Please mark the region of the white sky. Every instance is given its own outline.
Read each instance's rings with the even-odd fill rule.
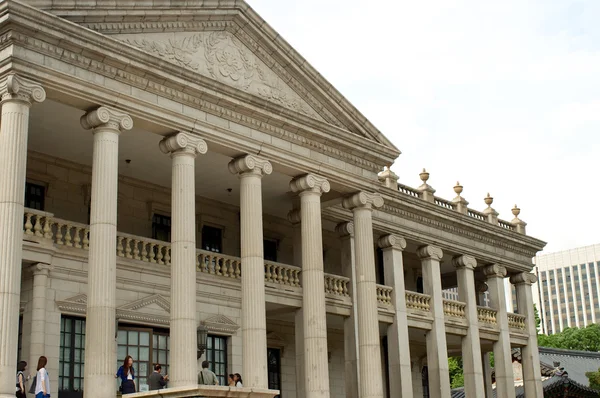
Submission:
[[[600,105],[600,1],[518,0],[491,1],[485,0],[371,0],[247,0],[251,6],[403,152],[392,168],[400,177],[400,182],[415,187],[421,184],[418,175],[424,166],[431,174],[429,182],[441,197],[453,199],[453,185],[459,180],[464,187],[463,195],[474,209],[484,210],[483,199],[488,190],[495,199],[493,206],[504,220],[512,220],[510,210],[515,203],[522,209],[520,218],[528,223],[527,233],[548,242],[544,253],[600,242],[600,218],[596,203],[599,197]]]

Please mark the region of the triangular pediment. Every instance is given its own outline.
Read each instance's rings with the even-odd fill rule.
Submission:
[[[170,313],[170,302],[164,297],[159,294],[154,294],[118,307],[118,310],[135,311],[141,310],[145,312],[149,312],[149,311]]]
[[[227,334],[232,335],[236,333],[240,326],[235,322],[229,318],[223,315],[212,315],[200,323],[207,327],[209,331],[222,334]]]

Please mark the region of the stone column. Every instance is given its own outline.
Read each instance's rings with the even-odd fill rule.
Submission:
[[[491,307],[497,310],[497,323],[499,330],[499,340],[495,342],[493,348],[494,356],[496,387],[497,397],[515,398],[514,380],[510,339],[510,332],[508,322],[505,290],[504,287],[504,278],[506,275],[506,268],[497,264],[484,267],[483,271],[487,278],[487,284],[489,288]]]
[[[33,292],[31,306],[32,313],[30,341],[29,362],[30,369],[34,370],[40,356],[45,355],[45,336],[46,314],[46,295],[48,276],[52,266],[44,263],[38,263],[31,266],[30,269],[33,275]]]
[[[320,195],[330,190],[329,182],[322,177],[312,174],[307,174],[293,179],[290,183],[290,190],[300,195],[300,209],[302,244],[303,319],[305,398],[329,398],[329,383],[326,316],[324,282],[321,213]]]
[[[304,398],[305,394],[304,361],[304,332],[303,309],[301,308],[295,311],[295,353],[296,375],[296,398]],[[299,200],[294,200],[294,209],[288,213],[288,219],[293,227],[293,265],[300,268],[302,267],[302,239],[300,205]]]
[[[347,398],[358,398],[360,389],[358,349],[357,309],[356,290],[356,272],[354,252],[354,225],[350,222],[344,222],[337,225],[336,229],[342,241],[341,253],[342,271],[342,275],[350,279],[350,284],[349,289],[352,302],[352,308],[350,317],[344,318],[344,348],[345,370],[345,390]]]
[[[526,397],[543,398],[543,393],[538,346],[537,345],[537,331],[533,306],[532,289],[532,284],[537,282],[537,277],[531,273],[523,272],[518,274],[511,276],[510,281],[516,286],[517,300],[517,305],[519,313],[526,316],[526,328],[528,335],[528,341],[527,345],[521,348],[522,363],[524,387]]]
[[[479,334],[479,325],[477,305],[477,296],[475,291],[474,270],[477,265],[475,258],[465,255],[453,257],[453,263],[456,268],[458,287],[459,300],[466,303],[465,313],[468,324],[467,333],[462,339],[462,355],[464,374],[465,394],[467,398],[471,398],[484,397],[485,393],[483,377],[482,359]]]
[[[192,386],[197,384],[197,339],[196,330],[197,326],[196,315],[196,246],[195,209],[195,159],[197,155],[206,153],[207,145],[205,141],[198,137],[185,132],[180,132],[163,139],[159,144],[161,152],[170,154],[172,161],[172,196],[171,200],[172,214],[171,239],[171,299],[170,322],[170,387]]]
[[[2,345],[0,352],[0,397],[15,397],[15,369],[17,358],[18,327],[21,281],[23,224],[29,114],[29,109],[34,102],[42,102],[45,98],[45,91],[39,84],[15,75],[9,75],[0,80],[1,109],[0,128],[0,251],[0,321],[0,338]]]
[[[242,283],[242,334],[243,370],[245,386],[256,388],[268,388],[266,322],[264,275],[262,189],[261,182],[263,175],[268,175],[272,173],[272,164],[266,160],[252,155],[246,155],[232,160],[229,164],[229,170],[240,175],[240,208]]]
[[[443,254],[442,250],[437,247],[429,245],[420,247],[417,253],[422,263],[423,285],[424,294],[431,296],[430,307],[433,319],[432,328],[426,335],[427,355],[427,365],[428,367],[430,398],[445,398],[450,396],[450,386],[445,324],[445,319],[443,303],[440,264]]]
[[[413,390],[412,386],[411,371],[410,345],[407,321],[406,300],[404,278],[404,270],[402,252],[406,246],[406,242],[404,238],[394,235],[387,235],[380,238],[378,242],[379,246],[383,251],[385,281],[393,287],[392,300],[395,310],[394,322],[388,326],[388,341],[390,385],[390,397],[412,398]]]
[[[490,352],[482,352],[482,367],[483,373],[485,394],[485,398],[493,398],[492,377],[492,370],[490,362]],[[485,294],[488,290],[488,285],[484,282],[477,282],[475,286],[476,286],[478,305],[481,306],[486,306],[485,299]]]
[[[359,192],[343,200],[343,206],[353,211],[353,220],[355,236],[356,290],[359,355],[360,393],[360,398],[379,398],[383,397],[382,373],[378,313],[376,294],[376,287],[374,241],[372,223],[372,209],[383,206],[383,198],[378,194],[373,194],[365,192]]]
[[[87,303],[84,388],[86,398],[102,398],[114,395],[115,391],[114,375],[116,362],[115,331],[116,257],[118,169],[118,146],[120,132],[133,128],[133,122],[130,116],[115,109],[102,106],[85,114],[81,119],[81,125],[86,129],[92,129],[94,141],[92,175],[89,254],[88,267],[88,294]]]

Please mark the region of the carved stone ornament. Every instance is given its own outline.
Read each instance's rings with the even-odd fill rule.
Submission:
[[[228,166],[231,173],[236,174],[242,174],[249,173],[259,175],[261,176],[266,175],[270,175],[273,171],[271,163],[268,161],[259,157],[252,155],[245,155],[234,159],[230,162]]]
[[[532,285],[532,284],[537,282],[538,279],[536,275],[532,273],[526,272],[521,272],[510,277],[510,282],[515,285],[525,284],[528,285]]]
[[[493,264],[487,266],[483,268],[483,272],[485,276],[490,277],[494,277],[503,278],[506,276],[507,272],[506,268],[504,266],[497,264]]]
[[[344,222],[337,224],[335,229],[339,236],[343,238],[344,237],[353,237],[354,235],[354,224],[351,222]]]
[[[343,199],[343,207],[351,210],[357,208],[369,208],[367,209],[383,207],[384,201],[380,194],[376,193],[370,193],[362,191],[352,195]]]
[[[209,32],[188,33],[180,32],[172,34],[167,41],[163,34],[147,34],[121,35],[122,40],[131,45],[175,64],[259,97],[305,115],[320,120],[324,119],[287,84],[232,33],[224,30]]]
[[[389,249],[391,248],[403,251],[406,247],[406,240],[402,237],[395,235],[390,234],[382,236],[378,241],[378,244],[381,249]]]
[[[293,209],[289,211],[287,217],[289,222],[293,224],[299,224],[301,221],[301,213],[300,209]]]
[[[219,333],[220,334],[233,335],[236,333],[240,326],[232,320],[227,317],[223,315],[216,315],[212,316],[201,322],[201,324],[207,327],[209,332]]]
[[[439,261],[441,260],[443,256],[443,252],[441,248],[435,246],[429,245],[425,245],[427,246],[422,246],[417,250],[417,254],[418,256],[421,260],[430,259],[434,260]]]
[[[9,75],[0,80],[0,94],[3,102],[11,100],[23,101],[30,105],[34,102],[42,103],[46,97],[46,93],[42,86],[35,82],[25,78],[12,74],[14,75]]]
[[[480,293],[484,293],[488,291],[489,287],[486,282],[478,281],[475,286],[477,292]]]
[[[453,265],[457,268],[467,268],[471,270],[475,269],[477,265],[477,262],[475,258],[471,256],[467,255],[459,255],[461,256],[457,256],[453,257],[452,261]]]
[[[310,173],[295,178],[291,180],[290,185],[290,190],[295,193],[310,192],[321,194],[326,193],[330,191],[330,185],[327,179],[323,177]]]
[[[108,128],[120,132],[132,129],[133,125],[133,120],[128,114],[116,109],[104,106],[101,106],[88,112],[81,117],[80,121],[83,128],[87,130],[96,129],[99,127]]]
[[[159,144],[159,147],[162,152],[166,154],[171,153],[171,154],[178,153],[186,153],[195,156],[198,154],[205,154],[208,148],[206,141],[201,138],[186,132],[179,132],[162,139]]]
[[[44,275],[48,275],[49,273],[53,268],[53,266],[49,264],[43,263],[37,263],[30,266],[30,269],[34,276],[35,275],[40,275],[38,274]]]

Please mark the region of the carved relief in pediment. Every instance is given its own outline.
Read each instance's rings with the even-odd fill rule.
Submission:
[[[208,328],[209,332],[214,332],[223,334],[232,335],[236,333],[240,326],[235,322],[229,318],[223,315],[215,315],[208,318],[200,323],[204,325]]]
[[[188,33],[184,32],[170,33],[168,38],[163,34],[122,34],[116,36],[121,40],[133,46],[171,62],[264,99],[318,120],[324,119],[312,108],[274,72],[236,37],[228,31],[206,31],[208,32]]]

